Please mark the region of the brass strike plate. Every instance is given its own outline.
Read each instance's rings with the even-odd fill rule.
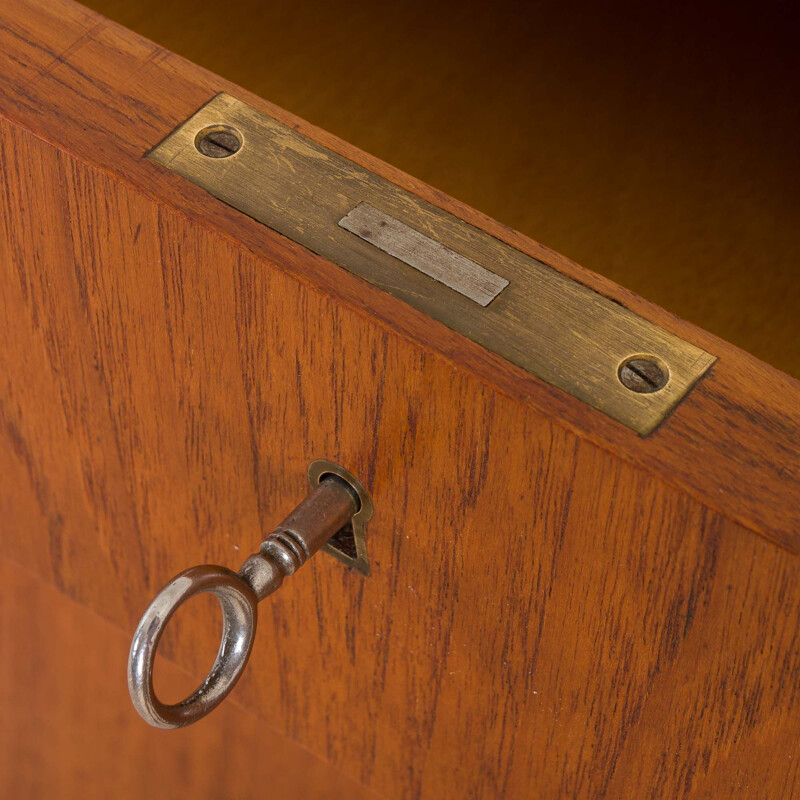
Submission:
[[[716,358],[564,275],[307,138],[224,92],[211,100],[149,153],[148,157],[198,185],[222,201],[395,296],[506,359],[644,435],[651,433],[689,392]]]

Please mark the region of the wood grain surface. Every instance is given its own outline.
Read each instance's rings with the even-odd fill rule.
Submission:
[[[654,436],[643,440],[141,159],[141,155],[225,83],[71,4],[10,1],[0,11],[2,210],[0,218],[0,466],[0,541],[5,555],[129,632],[152,595],[173,573],[198,562],[235,566],[305,493],[305,468],[316,456],[336,460],[363,478],[377,509],[367,531],[372,576],[367,579],[320,554],[265,605],[252,661],[232,699],[353,778],[388,797],[791,797],[797,788],[796,745],[800,731],[800,564],[798,560],[798,384],[790,378],[467,209],[305,125],[304,131],[610,296],[721,358],[710,375]],[[190,607],[168,650],[172,660],[199,676],[214,639],[198,608]],[[291,122],[288,116],[236,89],[242,98]]]
[[[800,551],[800,383],[544,247],[235,86],[67,0],[8,0],[0,10],[0,65],[3,71],[0,114],[85,164],[92,165],[167,208],[234,242],[285,276],[333,297],[356,316],[365,315],[373,327],[415,340],[418,350],[434,352],[458,369],[633,464],[650,471],[709,506],[794,551]],[[207,196],[205,192],[147,162],[142,156],[219,90],[229,92],[339,152],[589,286],[720,358],[711,374],[660,430],[644,442],[631,437],[630,432],[418,313]]]
[[[228,704],[214,716],[174,737],[148,727],[131,713],[123,684],[130,637],[93,613],[66,598],[52,586],[5,559],[0,559],[0,648],[5,656],[0,661],[0,702],[4,711],[0,728],[0,793],[4,798],[106,800],[111,797],[123,800],[244,800],[267,797],[294,800],[378,800],[379,796],[365,789],[242,710]],[[166,694],[186,692],[186,675],[164,660],[158,664],[158,680]]]

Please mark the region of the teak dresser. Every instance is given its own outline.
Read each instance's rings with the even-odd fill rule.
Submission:
[[[0,681],[0,797],[109,798],[790,798],[800,792],[800,382],[780,370],[249,92],[69,0],[5,0],[0,6]],[[175,732],[149,729],[131,707],[124,676],[131,637],[148,602],[173,575],[196,563],[236,568],[309,491],[307,470],[319,458],[343,466],[361,481],[374,507],[358,552],[320,553],[261,606],[251,661],[228,701],[199,724]],[[157,692],[176,701],[205,676],[220,638],[219,606],[205,594],[181,608],[162,643]],[[797,277],[755,266],[786,287],[770,318],[786,332],[783,350],[754,335],[753,349],[797,374]],[[319,3],[320,36],[339,30]],[[193,17],[192,3],[170,4],[163,11]],[[216,39],[208,20],[186,34]],[[376,47],[361,54],[374,71]],[[709,301],[709,326],[722,319]]]

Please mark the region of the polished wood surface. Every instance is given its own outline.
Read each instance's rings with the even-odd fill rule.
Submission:
[[[377,796],[240,709],[228,704],[212,717],[176,736],[147,727],[132,713],[123,683],[130,640],[124,632],[59,593],[54,587],[5,559],[0,559],[0,699],[3,711],[0,726],[0,797],[30,800],[58,799],[105,800],[208,800],[258,798],[289,800],[380,800]],[[158,681],[167,696],[186,692],[186,675],[164,660],[158,666]]]
[[[767,0],[758,4],[704,0],[669,5],[615,0],[599,4],[561,0],[476,0],[388,3],[358,0],[335,6],[323,0],[241,0],[224,15],[217,0],[88,0],[87,5],[545,244],[791,374],[800,378],[800,147],[798,12],[796,4]]]
[[[198,223],[209,235],[194,257],[207,262],[203,247],[220,247],[217,258],[231,258],[224,242],[236,241],[241,258],[255,271],[255,281],[279,280],[291,290],[334,297],[354,326],[415,342],[406,352],[430,352],[480,382],[623,459],[655,474],[716,510],[792,550],[800,552],[800,383],[567,259],[295,117],[66,0],[46,4],[38,0],[9,0],[0,10],[0,64],[3,70],[0,115],[97,171],[79,172],[98,198],[110,193],[112,202],[140,203],[140,196],[157,199],[156,209],[192,237]],[[707,378],[652,437],[642,441],[617,424],[350,275],[211,198],[206,193],[141,157],[219,90],[228,91],[300,131],[589,286],[720,358]],[[60,194],[72,161],[27,141],[32,150],[6,162],[8,204],[21,202],[11,193],[24,192],[35,198],[41,181],[51,182],[53,222],[68,228],[77,222]],[[147,254],[139,237],[158,221],[151,218],[150,226],[119,228],[116,243],[102,239],[106,260],[122,249],[135,278],[135,291],[153,291],[163,281],[153,259],[183,257],[169,232],[165,244],[152,242]],[[5,248],[40,248],[35,226],[7,233]],[[230,326],[233,309],[204,289],[193,301],[214,303],[224,325]],[[107,227],[125,218],[126,211],[97,203],[81,213],[107,215]],[[49,258],[84,259],[53,241]],[[131,190],[131,200],[116,200],[119,181]],[[150,272],[150,284],[143,285],[138,258]],[[85,235],[75,241],[91,251],[94,243]],[[43,303],[56,302],[45,282]],[[23,216],[15,215],[4,223],[19,226]],[[183,313],[172,297],[169,314]],[[28,169],[28,158],[41,165],[35,172]],[[101,282],[97,290],[120,290]],[[13,274],[13,256],[4,261]]]
[[[800,569],[797,495],[800,387],[791,378],[443,196],[73,4],[12,1],[0,10],[3,209],[0,219],[0,465],[0,538],[6,555],[129,633],[153,593],[174,573],[194,563],[238,564],[306,491],[305,467],[316,456],[338,460],[364,480],[377,508],[367,533],[372,575],[367,579],[320,554],[264,606],[253,659],[232,699],[358,781],[387,797],[790,797],[797,787],[795,751],[800,729]],[[621,302],[720,357],[712,372],[654,435],[644,440],[209,197],[140,156],[220,88],[233,93]],[[189,607],[167,653],[194,676],[202,674],[215,641],[198,608]]]

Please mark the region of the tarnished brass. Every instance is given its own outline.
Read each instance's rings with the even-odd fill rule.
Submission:
[[[339,465],[324,459],[317,459],[308,466],[308,478],[312,490],[317,488],[327,475],[335,475],[347,484],[354,495],[357,506],[356,512],[349,520],[348,524],[329,538],[322,548],[345,564],[369,577],[370,571],[365,536],[365,526],[372,516],[373,512],[372,500],[362,485],[354,475]]]
[[[402,300],[549,383],[564,390],[644,436],[652,432],[686,396],[716,358],[570,278],[322,146],[227,94],[219,94],[167,137],[147,156],[205,189],[219,199]],[[464,281],[454,273],[421,270],[419,263],[399,259],[339,223],[363,203],[508,283],[494,298],[464,291]],[[645,392],[630,390],[620,378],[620,369],[634,359],[651,360],[663,366],[668,379],[660,389]],[[242,143],[239,149],[222,158],[203,155],[195,144],[199,132],[219,127],[233,130]],[[444,283],[455,276],[456,289]]]

